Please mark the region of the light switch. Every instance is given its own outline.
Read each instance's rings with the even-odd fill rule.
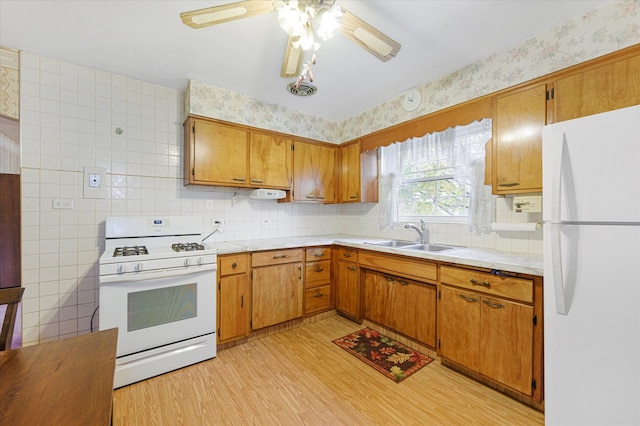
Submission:
[[[84,176],[83,192],[84,198],[92,198],[97,199],[102,198],[106,198],[107,196],[106,186],[104,185],[106,177],[106,169],[102,167],[84,167]]]
[[[100,188],[101,184],[101,175],[99,174],[90,173],[89,176],[89,186],[95,188]]]

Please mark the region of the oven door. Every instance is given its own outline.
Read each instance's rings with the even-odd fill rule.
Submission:
[[[149,274],[149,279],[128,281],[124,275],[123,280],[118,282],[100,283],[100,302],[99,325],[100,330],[118,327],[117,357],[124,356],[215,332],[216,316],[216,269],[185,272],[181,275],[166,277]]]

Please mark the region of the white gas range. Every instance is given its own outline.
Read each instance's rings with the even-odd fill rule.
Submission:
[[[107,217],[105,228],[105,251],[100,258],[100,305],[99,330],[117,327],[119,331],[114,387],[116,388],[211,358],[216,357],[216,251],[202,243],[202,217],[171,216],[167,217]]]

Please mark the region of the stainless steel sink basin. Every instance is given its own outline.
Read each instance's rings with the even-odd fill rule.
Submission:
[[[403,249],[421,251],[433,252],[437,252],[455,249],[460,248],[460,247],[446,245],[430,244],[417,244],[413,245],[410,245],[402,247]]]
[[[417,244],[414,242],[409,241],[393,240],[388,240],[390,241],[372,242],[366,242],[366,244],[374,245],[378,246],[396,248],[403,248],[407,246],[411,246]]]

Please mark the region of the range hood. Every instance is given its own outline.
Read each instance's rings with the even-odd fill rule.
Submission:
[[[282,199],[286,197],[286,192],[281,190],[267,189],[254,189],[249,194],[249,198],[261,200]]]

